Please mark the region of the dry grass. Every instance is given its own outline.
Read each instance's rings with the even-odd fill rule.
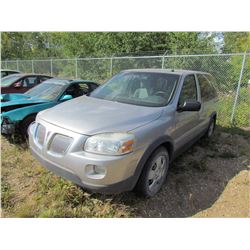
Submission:
[[[10,144],[7,140],[2,138],[2,216],[5,217],[127,217],[131,216],[132,211],[125,204],[112,202],[112,198],[99,195],[91,195],[75,185],[54,175],[39,165],[39,164],[32,156],[27,148]]]
[[[108,196],[88,193],[75,185],[49,172],[44,168],[31,156],[26,144],[15,145],[2,138],[2,178],[1,189],[2,213],[2,217],[187,217],[191,216],[204,217],[249,217],[249,207],[250,203],[249,192],[250,139],[250,131],[235,129],[231,130],[219,129],[211,141],[201,141],[195,145],[175,162],[171,168],[166,182],[159,194],[150,199],[139,198],[133,193],[126,193],[114,196]]]

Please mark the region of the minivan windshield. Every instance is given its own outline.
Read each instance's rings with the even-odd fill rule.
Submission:
[[[112,78],[106,83],[98,88],[90,94],[91,97],[124,103],[142,106],[146,106],[155,107],[164,106],[168,104],[172,96],[176,86],[179,79],[179,75],[165,73],[151,72],[122,72]]]

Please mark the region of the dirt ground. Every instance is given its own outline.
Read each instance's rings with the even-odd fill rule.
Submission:
[[[89,194],[76,186],[53,175],[39,165],[37,161],[33,159],[28,150],[12,145],[3,138],[2,143],[2,217],[9,217],[250,217],[250,129],[232,129],[218,128],[214,136],[210,141],[202,140],[197,143],[172,164],[166,182],[161,190],[155,197],[148,199],[139,198],[133,192],[112,196]]]

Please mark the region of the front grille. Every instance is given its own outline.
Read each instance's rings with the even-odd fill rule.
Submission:
[[[57,135],[54,135],[50,144],[49,148],[49,152],[58,154],[62,155],[66,153],[67,150],[72,143],[73,142],[73,138],[59,134],[55,134]]]
[[[41,145],[42,146],[44,144],[46,132],[46,128],[42,125],[40,124],[39,123],[36,131],[36,136],[35,136],[37,143]]]

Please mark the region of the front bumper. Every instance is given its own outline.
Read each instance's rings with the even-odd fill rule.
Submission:
[[[142,153],[140,150],[126,155],[118,156],[97,155],[83,151],[83,145],[88,136],[86,136],[70,131],[40,120],[39,124],[43,125],[46,129],[44,136],[45,140],[42,146],[37,143],[36,136],[37,124],[33,124],[34,127],[29,129],[29,143],[31,151],[37,160],[48,169],[60,176],[73,182],[85,188],[96,192],[105,193],[120,193],[120,192],[132,190],[134,186],[135,180],[134,172],[141,157]],[[61,154],[51,152],[51,146],[56,135],[63,135],[72,138],[72,142],[65,152]],[[102,169],[101,173],[93,171],[93,166],[98,169]]]
[[[134,182],[134,177],[132,176],[124,180],[117,183],[106,185],[98,185],[83,183],[81,179],[74,173],[66,169],[64,169],[46,160],[40,156],[32,149],[31,150],[31,151],[34,157],[45,167],[57,175],[60,176],[65,179],[69,180],[78,185],[90,191],[93,191],[98,193],[109,194],[113,194],[120,193],[125,191],[129,191],[133,188]]]

